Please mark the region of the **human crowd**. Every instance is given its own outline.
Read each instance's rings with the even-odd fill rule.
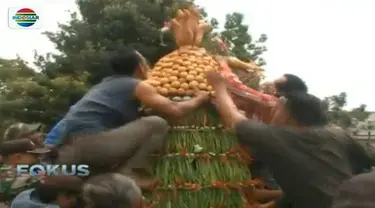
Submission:
[[[1,164],[0,175],[0,207],[23,208],[69,208],[74,207],[97,208],[140,208],[145,206],[141,190],[151,189],[159,184],[154,175],[147,156],[154,153],[164,153],[167,141],[168,124],[165,118],[180,118],[204,104],[213,100],[224,124],[234,131],[240,144],[248,148],[250,154],[255,158],[254,177],[261,177],[272,190],[263,194],[268,200],[256,206],[263,208],[375,208],[375,174],[371,172],[374,161],[371,154],[340,128],[329,125],[326,111],[320,99],[308,93],[308,87],[298,76],[287,74],[265,86],[262,92],[277,97],[277,101],[274,105],[269,125],[254,118],[249,118],[232,98],[225,79],[219,72],[207,72],[206,77],[215,92],[215,97],[211,97],[208,92],[197,91],[192,99],[176,102],[161,95],[145,81],[149,67],[144,57],[134,49],[125,47],[115,51],[107,51],[112,74],[93,87],[77,102],[68,111],[44,139],[42,125],[18,123],[8,128],[0,145]],[[16,166],[20,164],[88,164],[90,168],[90,177],[35,175],[31,174],[17,175]],[[147,106],[162,117],[145,115],[139,110],[141,106]]]

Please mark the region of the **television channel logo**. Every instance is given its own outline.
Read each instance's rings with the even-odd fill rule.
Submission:
[[[61,176],[59,175],[66,176],[88,176],[90,173],[89,166],[84,164],[76,165],[64,165],[66,164],[58,165],[57,164],[51,165],[50,164],[44,165],[40,164],[37,164],[33,165],[18,165],[16,166],[17,174],[18,176],[22,175],[27,174],[34,176]]]
[[[9,28],[14,29],[40,29],[42,26],[40,17],[41,13],[41,11],[42,10],[33,8],[33,9],[25,7],[10,7],[8,10],[8,24]]]

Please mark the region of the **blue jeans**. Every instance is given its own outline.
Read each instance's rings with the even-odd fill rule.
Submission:
[[[45,139],[45,145],[50,146],[55,146],[59,145],[64,141],[62,141],[66,135],[66,130],[67,126],[66,121],[65,119],[62,119],[53,127],[47,135]]]

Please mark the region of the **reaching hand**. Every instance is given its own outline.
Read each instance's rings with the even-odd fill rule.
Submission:
[[[219,63],[227,63],[226,57],[225,59],[223,56],[215,56],[214,59]]]
[[[204,102],[208,101],[210,99],[210,95],[209,92],[203,91],[196,91],[195,94],[196,97],[200,99]]]
[[[206,75],[208,83],[209,84],[213,87],[215,91],[219,88],[221,87],[225,87],[225,80],[223,76],[218,72],[214,71],[210,71],[206,73]]]

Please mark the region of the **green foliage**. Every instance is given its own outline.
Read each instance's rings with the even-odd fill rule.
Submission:
[[[366,106],[365,104],[361,104],[360,106],[349,111],[344,109],[347,103],[347,95],[345,92],[341,92],[340,94],[327,97],[323,100],[326,104],[328,110],[328,114],[330,121],[331,122],[336,124],[344,128],[347,128],[353,125],[352,123],[353,119],[357,120],[358,121],[363,121],[369,116],[369,112],[366,111]]]
[[[364,104],[362,104],[357,108],[352,109],[349,113],[351,117],[351,118],[355,118],[359,120],[359,121],[363,121],[368,118],[368,117],[370,113],[367,110],[366,112],[366,107],[368,107]]]
[[[47,37],[55,44],[62,55],[52,54],[53,60],[47,60],[43,57],[39,58],[38,66],[50,77],[60,76],[58,74],[68,74],[74,76],[84,71],[90,72],[89,83],[94,84],[110,73],[110,68],[106,65],[105,57],[101,56],[102,51],[115,48],[121,45],[131,45],[145,56],[151,63],[155,63],[162,56],[172,51],[175,47],[172,37],[168,35],[164,40],[165,46],[161,48],[160,41],[160,29],[169,15],[158,3],[147,0],[130,1],[110,0],[106,1],[92,0],[77,0],[82,17],[82,20],[78,19],[77,14],[72,14],[72,20],[67,24],[60,24],[60,31],[55,33],[49,32],[46,33]]]
[[[260,44],[263,43],[267,40],[267,36],[263,33],[258,40],[254,41],[248,32],[248,26],[243,24],[243,20],[244,18],[243,14],[237,13],[235,12],[226,16],[226,22],[224,26],[225,30],[221,32],[221,35],[224,39],[228,43],[232,53],[238,58],[245,61],[258,60],[260,65],[264,65],[265,61],[259,57],[263,52],[267,51],[267,48],[263,45]]]
[[[214,28],[213,32],[205,36],[203,46],[214,54],[235,56],[241,60],[248,62],[250,61],[254,61],[260,66],[266,65],[266,61],[260,56],[268,50],[264,45],[267,39],[267,35],[262,34],[258,40],[254,41],[249,32],[249,26],[243,23],[244,17],[242,14],[235,12],[226,16],[226,21],[224,25],[224,30],[219,30],[219,25],[218,21],[214,18],[210,20],[211,24]],[[248,77],[249,75],[245,72],[243,70],[233,69],[233,72],[237,74],[240,77],[247,77],[246,81],[243,80],[245,85],[254,89],[259,89],[259,86],[261,79],[260,77]],[[211,38],[216,36],[220,37],[225,43],[228,47],[229,53],[225,52],[221,50],[217,43],[212,41]]]
[[[53,124],[68,110],[69,106],[76,102],[87,90],[90,86],[97,83],[111,72],[103,52],[124,45],[131,45],[148,59],[152,64],[176,48],[171,34],[167,34],[164,38],[165,45],[161,45],[160,29],[171,15],[176,4],[183,1],[167,0],[77,0],[82,19],[78,18],[78,14],[73,14],[70,23],[59,25],[60,31],[44,33],[60,53],[42,56],[35,52],[35,65],[41,70],[37,72],[20,60],[0,60],[0,94],[1,98],[0,113],[3,121],[41,122],[45,124]],[[177,177],[206,186],[200,192],[180,191],[179,200],[171,198],[162,201],[170,204],[159,204],[158,207],[195,207],[199,206],[212,207],[220,203],[229,207],[240,207],[243,202],[239,193],[234,191],[231,197],[223,201],[224,197],[229,197],[224,189],[210,188],[212,182],[221,181],[244,182],[250,175],[247,165],[233,158],[228,162],[221,162],[219,156],[211,163],[196,161],[197,169],[192,165],[193,159],[176,157],[180,160],[170,165],[168,159],[160,158],[156,170],[156,175],[163,180],[166,189],[170,189],[174,184]],[[235,13],[227,16],[224,32],[216,29],[205,37],[205,44],[210,44],[213,50],[216,46],[210,39],[217,34],[224,38],[233,54],[244,60],[257,59],[264,50],[255,46],[256,44],[248,33],[248,26],[243,24],[243,15]],[[174,134],[175,138],[170,138],[169,147],[170,152],[179,152],[181,147],[186,147],[188,151],[193,152],[196,144],[203,147],[205,151],[214,152],[220,155],[233,147],[238,145],[231,135],[212,130],[213,126],[205,129],[193,129]],[[212,18],[213,27],[218,28],[218,22]],[[207,16],[203,8],[202,15]],[[195,112],[202,116],[203,112]],[[207,116],[199,120],[206,120]],[[193,116],[194,120],[199,116]],[[212,139],[216,136],[221,138]]]
[[[1,120],[0,129],[12,122],[17,121],[15,120],[26,122],[41,122],[47,124],[53,123],[66,112],[68,106],[80,98],[81,96],[87,89],[85,82],[87,75],[83,74],[81,75],[80,79],[67,76],[58,77],[54,79],[50,79],[42,73],[39,73],[28,67],[26,63],[19,59],[13,60],[8,60],[0,59],[1,88],[0,89],[0,110]]]
[[[160,29],[171,16],[175,8],[187,1],[179,0],[77,0],[80,16],[76,13],[71,13],[71,20],[65,24],[59,24],[58,32],[48,32],[44,33],[53,44],[59,53],[50,53],[46,55],[41,55],[35,52],[35,64],[38,68],[38,72],[31,68],[20,59],[12,60],[0,59],[0,92],[1,98],[0,113],[3,121],[10,121],[17,120],[27,122],[41,122],[49,125],[54,123],[65,113],[67,109],[83,95],[90,86],[97,83],[105,76],[109,75],[111,72],[103,52],[109,49],[113,49],[121,45],[130,45],[142,53],[152,64],[176,48],[172,34],[167,34],[163,39],[165,46],[161,44],[161,36]],[[264,34],[259,41],[254,41],[248,33],[248,26],[243,24],[243,15],[236,13],[227,15],[227,20],[222,31],[218,29],[219,22],[215,18],[210,19],[214,29],[211,33],[206,35],[204,45],[214,53],[218,46],[210,39],[217,34],[229,44],[232,53],[244,60],[262,60],[258,57],[266,50],[257,44],[267,39]],[[207,13],[201,8],[202,16],[207,17]]]
[[[267,39],[267,35],[263,34],[259,37],[259,39],[254,41],[249,32],[249,26],[243,23],[244,18],[243,14],[235,12],[234,13],[226,15],[226,21],[224,25],[224,30],[219,30],[219,22],[214,18],[210,20],[210,22],[214,29],[212,33],[208,34],[206,40],[205,38],[204,46],[214,53],[221,55],[228,55],[220,50],[220,49],[216,43],[211,41],[210,37],[218,36],[225,42],[229,49],[229,55],[233,55],[240,59],[244,61],[256,61],[258,65],[262,66],[266,64],[265,60],[261,57],[262,53],[267,51],[267,49],[264,45]]]

